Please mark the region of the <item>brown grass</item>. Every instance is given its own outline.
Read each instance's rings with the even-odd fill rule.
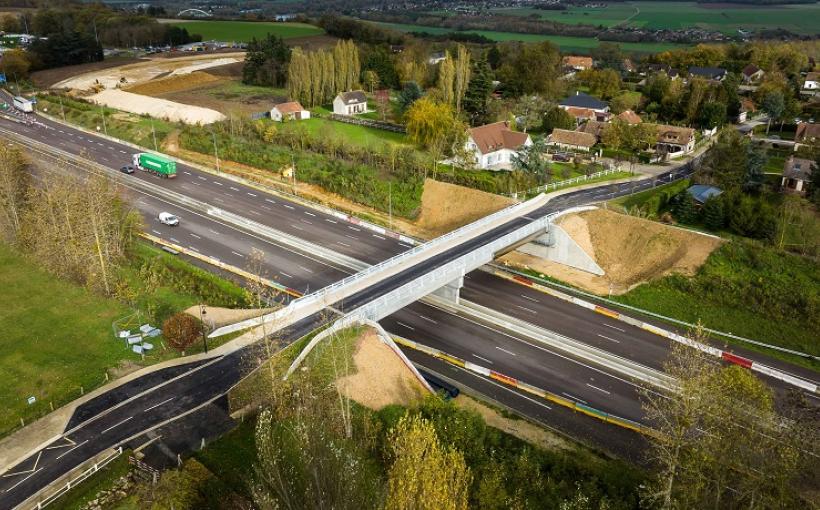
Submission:
[[[128,92],[145,95],[154,96],[191,89],[223,80],[223,78],[213,75],[207,72],[196,71],[186,75],[178,75],[137,84],[123,89]]]

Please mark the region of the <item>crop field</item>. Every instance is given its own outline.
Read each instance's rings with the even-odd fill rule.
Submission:
[[[726,33],[732,33],[739,29],[753,30],[782,28],[803,34],[812,34],[820,32],[820,4],[804,4],[769,6],[758,6],[734,4],[700,4],[692,2],[627,2],[609,4],[605,7],[573,7],[564,11],[543,10],[531,8],[513,8],[497,9],[498,13],[526,16],[537,14],[540,18],[568,24],[580,24],[601,25],[609,27],[621,24],[628,26],[652,29],[679,29],[694,27],[716,30]]]
[[[265,37],[269,33],[288,39],[319,35],[325,33],[322,29],[309,24],[282,22],[255,22],[233,21],[187,21],[175,23],[173,25],[187,29],[190,34],[201,34],[204,40],[234,41],[243,42],[249,41],[254,37],[258,39]]]
[[[469,33],[476,33],[496,41],[511,41],[538,42],[547,40],[557,45],[564,51],[587,53],[601,43],[593,38],[531,34],[527,34],[508,32],[484,31],[469,31]],[[686,47],[685,45],[670,43],[620,43],[622,50],[631,53],[652,53]],[[432,34],[441,34],[455,31],[454,29],[437,27],[431,27],[419,25],[390,23],[375,23],[384,27],[404,32],[426,32]]]

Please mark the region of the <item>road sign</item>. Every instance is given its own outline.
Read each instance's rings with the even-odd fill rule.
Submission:
[[[27,400],[28,405],[32,405],[36,402],[36,398],[33,396],[29,396]]]

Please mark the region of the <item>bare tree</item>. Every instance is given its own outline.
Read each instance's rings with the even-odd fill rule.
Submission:
[[[22,154],[18,149],[0,145],[0,238],[10,243],[16,243],[20,233],[22,217],[26,206],[26,198],[31,180]]]

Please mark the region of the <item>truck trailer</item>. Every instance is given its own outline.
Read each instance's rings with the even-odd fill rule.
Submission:
[[[161,177],[168,178],[176,178],[176,162],[162,156],[146,153],[138,153],[133,155],[132,160],[135,167]]]
[[[26,113],[30,113],[34,111],[34,101],[20,96],[15,96],[13,99],[13,106],[17,109],[21,111]]]

